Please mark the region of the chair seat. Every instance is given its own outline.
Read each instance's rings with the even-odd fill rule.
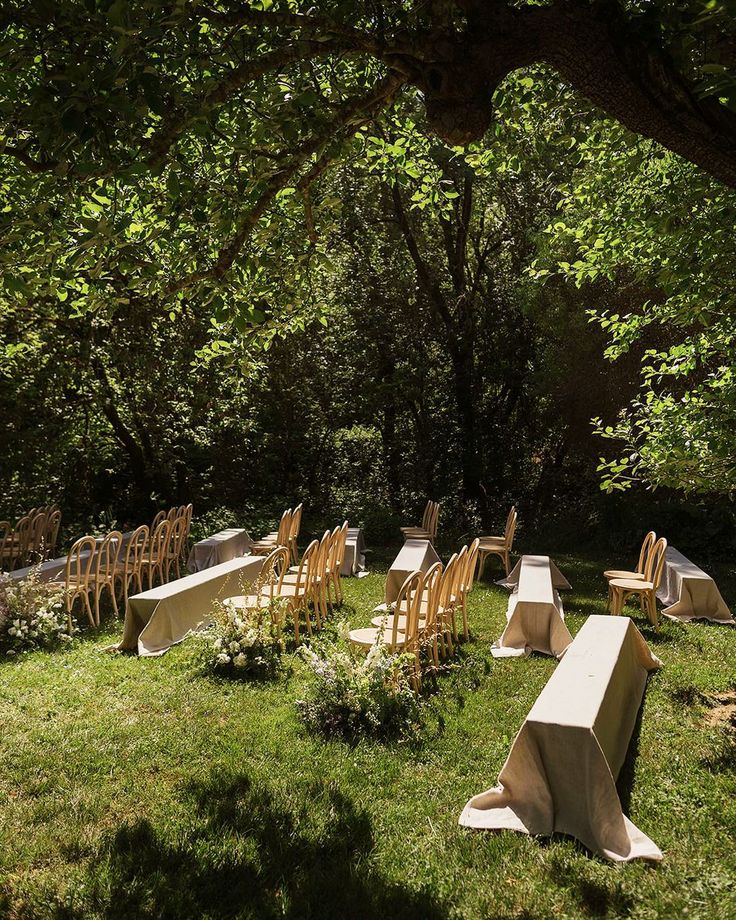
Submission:
[[[400,632],[397,635],[397,641],[395,646],[393,643],[392,629],[384,629],[383,631],[379,628],[368,627],[349,631],[349,637],[351,642],[362,647],[372,647],[376,642],[379,636],[382,636],[383,643],[390,648],[398,648],[406,644],[406,639],[404,634]]]
[[[644,580],[644,575],[641,573],[624,570],[608,570],[603,573],[605,578],[609,580],[614,579]]]
[[[405,537],[419,539],[432,539],[433,535],[428,531],[422,528],[402,528],[402,532]]]
[[[298,573],[287,572],[283,577],[283,585],[294,585],[298,583]],[[321,584],[321,576],[312,576],[311,583]],[[304,577],[302,577],[301,584],[304,585]]]
[[[489,548],[493,548],[497,546],[505,547],[506,543],[504,536],[482,536],[478,538],[480,539],[479,549]]]
[[[274,596],[274,598],[283,597],[295,598],[304,596],[305,592],[303,586],[298,589],[296,585],[286,583],[288,584],[282,584],[279,590]],[[261,597],[270,598],[270,590],[267,586],[261,589]]]
[[[648,581],[629,578],[617,578],[612,580],[608,583],[612,588],[616,588],[625,591],[638,592],[651,591],[654,587],[653,583]]]
[[[371,621],[372,625],[380,629],[383,625],[390,633],[393,628],[393,624],[395,615],[393,614],[386,616],[376,616]],[[398,628],[400,632],[405,632],[407,623],[407,618],[405,614],[399,615]],[[426,624],[426,619],[421,618],[417,621],[419,630],[423,630]]]

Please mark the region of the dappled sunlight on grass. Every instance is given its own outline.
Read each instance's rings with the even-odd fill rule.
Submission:
[[[665,666],[651,678],[618,789],[631,819],[665,851],[665,861],[655,869],[639,863],[617,868],[587,854],[577,842],[560,836],[543,841],[506,833],[472,833],[456,825],[467,798],[493,784],[525,715],[557,665],[550,657],[493,660],[489,647],[504,628],[507,592],[492,583],[501,573],[488,567],[488,580],[477,586],[470,598],[471,640],[425,696],[426,726],[419,740],[401,743],[323,741],[310,735],[300,722],[293,701],[302,697],[311,676],[297,654],[288,653],[286,671],[271,682],[235,683],[201,677],[191,644],[184,643],[159,660],[111,655],[101,650],[120,636],[120,624],[109,623],[63,652],[33,654],[0,669],[0,715],[3,770],[0,774],[0,912],[16,917],[232,917],[236,916],[395,917],[673,917],[729,917],[736,913],[732,883],[736,859],[726,842],[736,824],[736,751],[731,723],[708,724],[705,717],[712,696],[736,685],[736,630],[697,623],[687,626],[666,621],[655,632],[633,605],[630,612]],[[605,613],[606,590],[601,571],[612,560],[551,554],[574,589],[562,595],[570,630],[575,634],[589,613]],[[383,600],[384,572],[395,552],[369,556],[369,577],[345,580],[345,604],[339,615],[357,626],[369,623],[373,606]]]

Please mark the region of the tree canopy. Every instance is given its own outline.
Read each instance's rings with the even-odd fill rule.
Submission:
[[[532,500],[544,503],[551,479],[588,447],[588,418],[597,416],[600,434],[617,439],[615,457],[597,460],[609,490],[633,481],[722,495],[734,488],[732,243],[736,179],[736,21],[732,0],[382,3],[72,1],[7,2],[0,11],[0,235],[2,370],[14,439],[25,429],[13,382],[22,376],[30,406],[54,379],[55,395],[45,406],[74,453],[95,430],[108,432],[143,494],[171,493],[210,451],[218,452],[239,425],[238,443],[269,427],[252,397],[261,382],[279,375],[297,351],[320,381],[324,363],[311,350],[314,331],[343,345],[349,363],[369,361],[379,380],[359,412],[346,392],[333,420],[317,392],[304,397],[316,410],[300,419],[304,438],[338,438],[342,447],[380,436],[382,486],[394,506],[458,472],[465,501],[482,510],[511,488],[508,464],[527,463]],[[422,341],[397,337],[413,355],[387,347],[380,328],[415,328]],[[405,436],[427,448],[409,476]],[[597,382],[598,401],[581,392],[578,365]],[[595,363],[606,336],[614,369],[605,372]],[[436,406],[418,393],[431,380],[443,397]],[[76,418],[61,420],[59,382]],[[519,447],[503,458],[500,443],[513,430]],[[399,405],[387,395],[398,384],[412,397]],[[444,442],[456,445],[457,468],[442,456]],[[249,420],[236,420],[220,399],[225,395]]]

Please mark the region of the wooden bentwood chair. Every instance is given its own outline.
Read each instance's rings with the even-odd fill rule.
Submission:
[[[644,573],[644,579],[630,578],[614,578],[609,581],[609,587],[611,595],[611,610],[614,615],[620,615],[627,599],[633,595],[638,595],[641,609],[646,612],[650,623],[656,627],[658,622],[658,616],[656,602],[656,593],[659,587],[666,557],[667,543],[666,538],[660,537],[653,546],[648,555]]]
[[[383,644],[391,650],[411,653],[414,657],[412,679],[412,684],[416,690],[420,688],[421,678],[420,662],[419,658],[420,612],[426,575],[417,570],[411,573],[400,588],[395,605],[396,610],[405,610],[404,629],[400,628],[402,621],[400,616],[393,616],[390,627],[386,616],[384,625],[351,630],[349,634],[350,643],[367,651],[374,646]]]
[[[402,527],[401,530],[404,539],[425,539],[432,543],[436,540],[440,504],[429,499],[424,511],[421,525],[417,527]]]
[[[481,578],[488,556],[497,555],[502,559],[506,576],[511,571],[510,559],[518,518],[517,509],[513,505],[508,513],[503,536],[481,536],[479,547],[479,564],[478,579]]]
[[[83,536],[73,544],[67,557],[65,569],[65,600],[69,632],[72,630],[72,613],[75,600],[79,597],[86,611],[90,625],[94,627],[96,623],[89,600],[91,574],[97,550],[97,540],[91,536]]]

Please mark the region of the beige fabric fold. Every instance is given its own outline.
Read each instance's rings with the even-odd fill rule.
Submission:
[[[245,529],[228,528],[194,544],[188,558],[187,568],[190,573],[198,572],[238,557],[244,556],[254,543]]]
[[[133,651],[144,657],[161,655],[173,645],[182,641],[190,631],[208,622],[214,602],[225,597],[246,593],[243,589],[253,583],[260,573],[265,557],[247,556],[228,561],[129,598],[125,618],[123,638],[117,649]]]
[[[564,621],[564,612],[560,596],[554,586],[555,580],[560,587],[571,587],[548,556],[523,555],[506,581],[508,585],[516,585],[515,591],[509,599],[506,628],[491,650],[493,657],[505,657],[527,655],[534,651],[560,658],[572,641],[572,637]]]
[[[657,596],[664,606],[663,615],[671,619],[686,622],[696,619],[705,619],[718,623],[736,625],[734,620],[712,577],[699,568],[675,548],[671,546],[667,548],[665,564]]]
[[[436,562],[441,561],[434,548],[428,540],[414,539],[407,539],[396,558],[390,567],[386,577],[385,594],[385,600],[388,605],[396,600],[400,589],[409,574],[416,570],[425,572]]]
[[[523,558],[535,558],[522,556],[509,574],[496,582],[497,585],[511,589],[518,587]],[[571,586],[565,577],[560,571],[554,561],[546,557],[538,557],[549,559],[549,564],[551,575],[553,588],[557,590],[570,590]]]
[[[348,528],[345,548],[345,552],[341,569],[341,576],[353,576],[365,571],[365,542],[363,533],[361,528]]]
[[[508,829],[534,835],[549,835],[556,832],[574,836],[590,850],[616,862],[640,858],[658,860],[663,857],[658,847],[623,814],[615,783],[625,759],[649,672],[661,666],[629,617],[589,616],[532,708],[516,738],[500,774],[498,786],[472,798],[466,805],[458,822],[466,827],[486,829]]]

